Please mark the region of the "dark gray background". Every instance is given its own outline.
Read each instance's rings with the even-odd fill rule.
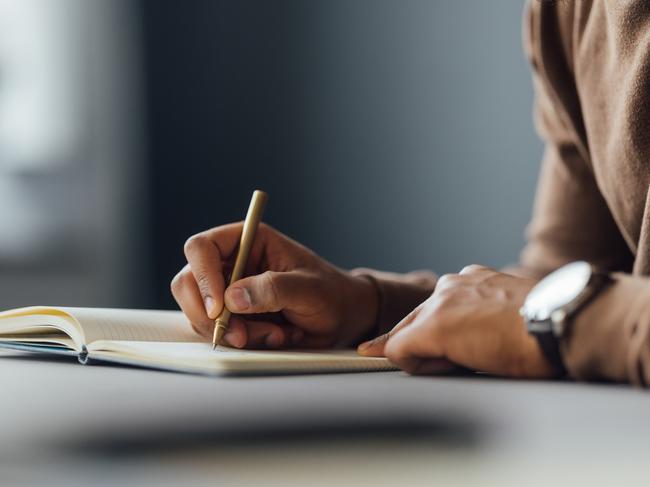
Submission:
[[[454,271],[471,262],[500,267],[517,259],[530,211],[542,147],[533,132],[530,72],[521,45],[523,3],[509,0],[459,1],[322,0],[317,2],[248,0],[232,1],[196,0],[189,2],[143,0],[142,14],[148,117],[154,274],[152,306],[172,306],[167,283],[183,263],[182,244],[189,235],[205,228],[242,218],[253,188],[260,187],[271,193],[266,221],[342,267],[370,266],[397,272],[426,267],[440,272]]]

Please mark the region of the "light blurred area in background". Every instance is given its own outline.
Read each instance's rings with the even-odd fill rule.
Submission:
[[[143,148],[139,67],[139,41],[132,2],[125,0],[0,0],[0,308],[34,304],[85,305],[127,305],[141,301],[146,281],[146,260],[135,256],[145,237],[142,222],[145,213]]]
[[[516,261],[531,208],[541,151],[531,120],[532,95],[529,68],[521,48],[522,1],[364,0],[191,0],[0,0],[0,309],[29,304],[174,307],[168,283],[185,262],[181,247],[190,234],[243,217],[253,188],[263,188],[271,195],[264,220],[342,267],[369,266],[397,272],[425,268],[451,273],[472,262],[500,267]]]

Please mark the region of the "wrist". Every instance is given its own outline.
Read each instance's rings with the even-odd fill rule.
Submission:
[[[353,275],[348,273],[351,291],[347,295],[349,296],[345,318],[345,325],[349,332],[343,334],[346,336],[345,345],[355,345],[369,338],[371,334],[377,327],[380,299],[378,286],[369,275]]]
[[[644,281],[620,275],[615,278],[615,282],[596,296],[576,314],[569,330],[560,340],[560,349],[571,377],[580,380],[603,380],[626,381],[638,384],[645,382],[640,376],[641,370],[636,367],[630,367],[630,340],[635,336],[640,325],[639,317],[644,314],[640,311],[648,301],[648,293],[643,290]]]

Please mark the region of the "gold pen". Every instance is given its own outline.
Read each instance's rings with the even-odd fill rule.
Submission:
[[[265,192],[256,189],[253,194],[243,226],[238,251],[235,262],[229,281],[230,285],[242,278],[254,240],[257,229],[261,220],[264,209],[268,196]],[[215,325],[212,344],[214,350],[221,340],[227,329],[231,313],[224,304],[223,309],[215,321]]]

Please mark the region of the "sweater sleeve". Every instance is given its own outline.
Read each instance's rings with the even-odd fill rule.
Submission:
[[[524,40],[526,51],[533,69],[533,80],[535,92],[535,125],[545,147],[532,217],[526,231],[527,243],[520,257],[521,274],[543,276],[567,263],[577,260],[586,260],[605,271],[630,271],[633,256],[619,229],[597,184],[591,163],[585,135],[579,99],[572,73],[571,54],[564,39],[568,34],[562,28],[555,9],[563,8],[550,2],[529,2]]]
[[[430,296],[436,285],[437,277],[434,273],[427,271],[416,271],[405,274],[392,273],[363,268],[351,270],[352,275],[362,276],[370,280],[377,290],[378,304],[376,323],[369,338],[386,333],[419,304]]]
[[[597,185],[591,164],[571,63],[572,55],[556,11],[560,6],[544,2],[529,2],[525,45],[533,70],[536,127],[545,144],[545,150],[532,218],[527,230],[527,243],[521,255],[519,273],[540,277],[571,261],[586,260],[605,272],[630,272],[634,256],[624,239]],[[578,379],[599,379],[645,383],[646,372],[650,367],[650,342],[648,338],[650,323],[650,280],[617,273],[615,282],[578,314],[560,347],[569,375]]]
[[[618,274],[615,278],[615,282],[604,291],[578,315],[568,330],[568,334],[562,339],[561,350],[567,367],[572,377],[581,380],[607,380],[621,382],[628,382],[641,386],[649,385],[650,375],[650,278]]]

